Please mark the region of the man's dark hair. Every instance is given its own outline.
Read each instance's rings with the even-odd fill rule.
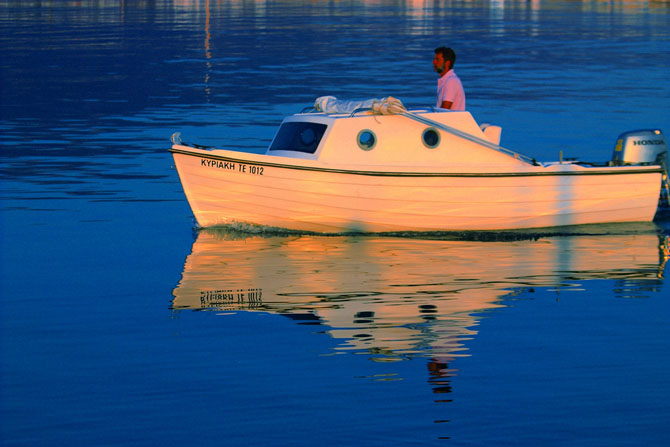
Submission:
[[[435,49],[435,53],[438,54],[438,53],[442,55],[445,61],[451,61],[450,68],[454,69],[453,68],[455,63],[456,57],[454,50],[450,48],[446,47],[440,47]]]

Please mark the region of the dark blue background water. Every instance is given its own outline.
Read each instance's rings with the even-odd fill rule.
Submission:
[[[301,110],[323,94],[351,100],[394,95],[410,106],[434,103],[433,48],[451,45],[459,56],[455,67],[465,86],[469,108],[478,120],[503,125],[503,145],[543,160],[558,159],[558,153],[597,161],[609,158],[617,135],[624,130],[657,127],[670,134],[670,10],[666,2],[391,2],[153,1],[135,2],[0,2],[0,269],[0,442],[4,445],[544,445],[667,445],[670,437],[668,299],[664,259],[658,247],[668,233],[667,218],[645,227],[607,227],[589,231],[610,236],[564,236],[498,243],[421,239],[323,238],[194,233],[192,217],[167,150],[172,132],[228,148],[263,151],[283,115]],[[263,304],[245,302],[205,311],[198,292],[211,286],[263,288]]]

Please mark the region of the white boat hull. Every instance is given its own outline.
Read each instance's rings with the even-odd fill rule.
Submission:
[[[437,171],[428,167],[415,167],[398,172],[386,167],[349,169],[344,165],[337,166],[312,160],[286,160],[281,157],[220,150],[209,151],[176,144],[172,151],[182,185],[198,224],[203,227],[240,223],[319,233],[486,230],[505,230],[602,223],[652,221],[657,208],[662,172],[658,166],[587,167],[576,165],[529,166],[521,170],[497,169],[489,165],[477,172]]]

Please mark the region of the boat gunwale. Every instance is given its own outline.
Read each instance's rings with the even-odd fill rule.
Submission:
[[[173,147],[168,152],[200,158],[267,167],[271,167],[295,170],[322,172],[339,174],[387,177],[518,177],[563,176],[604,175],[621,175],[663,173],[663,168],[659,165],[631,165],[611,167],[607,166],[590,166],[582,170],[567,171],[523,172],[518,171],[506,172],[426,172],[365,170],[321,167],[253,160],[242,158],[236,158],[212,153],[204,149],[194,148],[190,150]],[[191,148],[182,143],[181,147]],[[268,156],[263,154],[250,154]]]

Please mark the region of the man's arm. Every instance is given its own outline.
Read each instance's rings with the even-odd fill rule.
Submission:
[[[442,108],[447,109],[451,109],[453,102],[449,101],[443,101],[440,106]]]

